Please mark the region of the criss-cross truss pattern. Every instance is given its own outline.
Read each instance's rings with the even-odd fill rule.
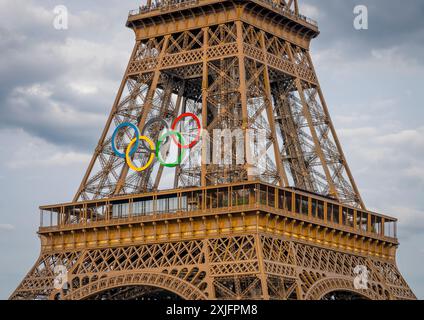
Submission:
[[[160,290],[175,294],[178,298],[189,299],[274,299],[278,300],[299,299],[321,299],[328,293],[339,290],[351,291],[370,299],[409,299],[415,297],[393,263],[374,261],[362,257],[320,248],[266,235],[256,236],[250,235],[171,243],[109,248],[67,252],[57,252],[42,255],[28,275],[15,292],[11,299],[93,299],[100,298],[104,295],[110,299],[119,294],[121,299],[139,298],[146,295],[150,297]],[[55,277],[54,268],[57,264],[64,264],[70,269],[68,281],[69,285],[64,292],[53,289],[53,281]],[[353,286],[355,276],[354,269],[356,265],[365,265],[370,269],[369,290],[358,290]],[[110,290],[121,287],[127,289],[114,292]]]
[[[125,194],[130,194],[168,188],[213,185],[257,179],[285,186],[290,186],[331,197],[347,204],[364,207],[333,127],[307,48],[268,31],[244,22],[235,20],[229,22],[139,39],[136,44],[110,116],[85,176],[74,200],[96,199]],[[193,148],[180,166],[170,171],[157,161],[142,173],[129,170],[126,161],[115,154],[111,147],[112,134],[117,126],[125,122],[130,122],[142,129],[148,120],[159,117],[170,123],[183,112],[191,112],[199,117],[211,140],[215,139],[215,132],[226,130],[267,130],[266,160],[259,176],[254,176],[249,172],[248,155],[253,156],[259,152],[253,144],[245,143],[245,164],[236,163],[237,155],[233,151],[232,164],[212,162],[214,149],[209,148],[210,155],[204,151],[205,140]],[[131,128],[120,129],[116,142],[117,147],[124,151],[134,133]],[[155,142],[162,128],[153,126],[147,129],[148,136]],[[133,157],[145,164],[150,154],[141,148]],[[296,1],[289,1],[282,6],[293,6]]]
[[[300,14],[297,0],[185,0],[149,1],[129,14],[127,26],[135,31],[136,42],[110,114],[90,163],[72,203],[41,207],[41,254],[33,267],[13,293],[10,299],[108,299],[112,300],[209,299],[278,299],[416,299],[396,266],[396,219],[366,210],[339,142],[309,53],[310,41],[320,34],[316,22]],[[129,149],[135,134],[134,126],[154,143],[161,142],[167,122],[172,135],[181,134],[188,146],[196,134],[201,136],[198,143],[187,149],[165,142],[151,150],[140,144],[134,149]],[[192,121],[178,121],[188,113],[193,114],[201,121],[201,135]],[[230,151],[209,146],[211,141],[230,141]],[[176,154],[183,159],[176,167],[162,165]],[[367,271],[363,286],[357,287],[358,267]],[[131,169],[128,162],[145,169],[141,172]],[[130,153],[127,160],[115,151]],[[150,157],[156,148],[160,157]],[[265,140],[258,146],[259,134]],[[263,159],[253,164],[249,159]]]

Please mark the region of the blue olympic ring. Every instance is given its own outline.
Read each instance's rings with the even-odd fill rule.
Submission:
[[[115,144],[116,136],[118,134],[119,130],[125,127],[129,127],[133,129],[135,132],[135,136],[137,137],[135,144],[128,155],[133,156],[136,152],[139,146],[140,142],[141,141],[137,138],[140,136],[140,134],[139,130],[134,124],[127,122],[120,124],[115,130],[112,137],[112,149],[115,154],[119,157],[125,159],[127,155],[118,151]]]

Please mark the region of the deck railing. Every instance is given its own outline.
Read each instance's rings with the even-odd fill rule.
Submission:
[[[114,224],[127,221],[136,221],[164,217],[171,218],[176,215],[205,214],[212,213],[257,210],[266,209],[277,213],[324,224],[329,226],[362,234],[370,234],[375,236],[396,239],[396,219],[368,211],[343,205],[331,199],[308,193],[287,188],[281,188],[259,182],[250,182],[225,186],[174,190],[155,193],[135,195],[100,200],[40,207],[40,231],[49,231],[51,227],[56,230],[81,227],[82,228],[92,225]]]
[[[147,13],[155,11],[165,11],[173,9],[181,9],[188,6],[194,6],[205,0],[169,0],[165,1],[163,0],[161,1],[152,1],[152,4],[150,6],[146,5],[140,6],[139,9],[131,10],[129,13],[129,17],[133,16]],[[312,25],[316,27],[318,26],[318,22],[314,20],[301,14],[298,14],[289,8],[275,2],[271,0],[256,0],[259,2],[265,3],[281,14],[291,17],[295,19],[299,19]]]

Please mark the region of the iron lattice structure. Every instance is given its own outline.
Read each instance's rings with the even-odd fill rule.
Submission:
[[[42,207],[42,224],[39,232],[42,243],[42,252],[36,264],[12,295],[12,299],[327,299],[338,297],[363,297],[371,299],[415,299],[414,295],[396,267],[395,258],[398,244],[395,232],[396,220],[366,210],[347,163],[330,117],[309,52],[310,41],[320,33],[316,23],[300,14],[297,0],[278,1],[194,0],[188,1],[156,1],[130,13],[127,24],[136,34],[136,43],[111,113],[84,178],[72,203]],[[191,149],[185,161],[174,169],[166,168],[157,161],[144,172],[131,171],[126,162],[112,150],[112,136],[117,126],[130,122],[156,141],[162,129],[158,126],[145,126],[151,119],[160,118],[170,123],[186,111],[197,115],[212,138],[217,130],[266,131],[265,169],[259,174],[252,174],[248,165],[235,164],[235,154],[231,164],[209,164],[201,160],[214,155],[202,143]],[[368,290],[359,290],[354,287],[355,269],[359,264],[370,271]],[[56,266],[65,266],[68,271],[67,285],[59,290],[54,287]],[[135,134],[130,128],[122,128],[117,136],[116,145],[124,149]],[[248,143],[244,144],[244,155],[259,153]],[[140,148],[133,159],[146,159],[150,156]],[[46,214],[51,217],[47,226],[43,218]]]

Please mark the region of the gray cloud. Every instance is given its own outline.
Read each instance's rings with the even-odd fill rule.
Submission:
[[[11,231],[15,229],[15,227],[13,225],[9,224],[0,224],[0,231]]]
[[[3,0],[0,7],[8,13],[0,22],[0,48],[2,55],[0,62],[0,128],[24,128],[27,132],[59,145],[65,144],[79,150],[92,150],[111,106],[130,53],[133,37],[132,31],[126,30],[120,23],[112,23],[119,19],[125,20],[125,10],[120,11],[107,8],[100,13],[97,9],[90,11],[83,6],[70,5],[69,30],[59,31],[54,29],[52,23],[54,17],[53,10],[56,3],[49,1],[40,5],[33,1],[17,1]],[[10,17],[22,15],[27,17],[15,23]]]
[[[398,47],[406,58],[422,62],[423,48],[421,44],[424,42],[424,22],[422,18],[424,11],[424,3],[419,0],[411,0],[407,2],[403,2],[382,0],[365,0],[361,1],[353,0],[347,0],[343,1],[335,0],[318,1],[306,0],[302,2],[317,8],[319,23],[322,33],[320,37],[322,41],[316,41],[316,47],[320,49],[326,48],[330,45],[342,49],[352,59],[362,59],[366,56],[370,55],[372,50],[379,49],[386,49],[394,47]],[[354,17],[353,8],[358,5],[363,5],[367,6],[369,15],[369,30],[359,32],[353,28],[353,21]]]

